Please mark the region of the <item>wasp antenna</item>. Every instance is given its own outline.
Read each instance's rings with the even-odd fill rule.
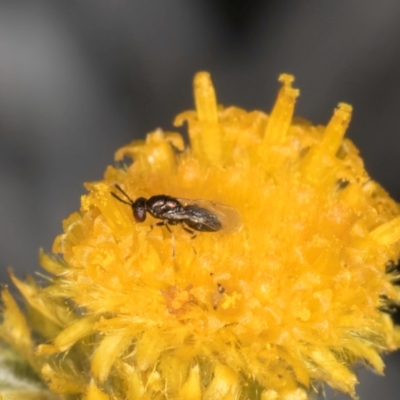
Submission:
[[[135,203],[134,202],[130,197],[118,184],[114,184],[115,188],[119,190],[131,203]]]
[[[111,195],[118,200],[123,203],[130,205],[134,204],[133,203],[132,201],[127,201],[118,196],[116,193],[112,192],[110,192]]]
[[[129,196],[118,184],[114,184],[114,187],[122,193],[129,201],[126,200],[120,197],[115,193],[114,192],[110,192],[110,193],[113,197],[126,204],[131,205],[135,202],[129,197]]]

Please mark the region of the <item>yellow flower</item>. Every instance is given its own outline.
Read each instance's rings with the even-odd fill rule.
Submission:
[[[64,233],[56,238],[52,251],[60,256],[41,254],[41,265],[51,274],[48,287],[40,288],[31,278],[25,283],[12,276],[13,281],[26,300],[28,311],[24,316],[7,290],[3,290],[4,313],[0,332],[4,340],[24,354],[52,391],[87,399],[205,399],[209,400],[248,399],[274,400],[305,399],[324,382],[354,398],[357,380],[351,368],[360,361],[382,373],[384,365],[379,354],[397,349],[400,339],[387,310],[400,301],[395,264],[400,256],[400,208],[377,183],[368,176],[356,148],[344,135],[351,117],[351,106],[340,103],[327,126],[314,126],[305,120],[292,118],[298,90],[292,88],[293,76],[281,75],[282,86],[271,114],[218,105],[209,74],[202,72],[196,75],[194,84],[196,110],[180,114],[174,122],[178,126],[188,122],[190,146],[186,146],[180,134],[158,130],[148,135],[145,141],[135,141],[117,151],[116,160],[134,158],[134,163],[121,167],[108,167],[103,181],[87,184],[88,194],[82,197],[81,209],[63,222]],[[130,203],[114,185],[118,184],[133,200],[163,194],[178,198],[198,199],[222,203],[236,210],[241,215],[241,224],[231,220],[235,214],[228,211],[226,223],[233,229],[188,233],[183,225],[153,226],[158,220],[150,216],[145,222],[136,222],[131,207],[113,196],[111,192]]]

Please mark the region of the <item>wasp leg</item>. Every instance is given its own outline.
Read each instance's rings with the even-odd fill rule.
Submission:
[[[184,225],[182,225],[182,228],[187,232],[192,235],[191,238],[191,239],[195,239],[197,237],[197,233],[196,233],[192,230],[188,228]]]
[[[156,223],[151,224],[150,229],[151,231],[154,227],[155,226],[166,226],[167,229],[171,234],[172,232],[168,225],[165,221],[161,221]]]
[[[197,237],[197,233],[196,233],[192,230],[188,228],[183,224],[182,223],[182,228],[187,232],[192,235],[191,236],[190,240],[191,239],[192,240],[196,238]],[[193,249],[195,255],[197,255],[197,252],[194,246],[195,245],[192,245],[192,249]]]
[[[164,224],[165,226],[170,233],[172,233],[171,228],[170,230],[169,224],[165,223]]]

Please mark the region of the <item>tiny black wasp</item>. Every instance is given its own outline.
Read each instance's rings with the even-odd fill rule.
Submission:
[[[177,198],[166,195],[156,195],[149,198],[139,197],[135,200],[131,199],[129,195],[116,183],[115,188],[123,194],[126,199],[122,198],[112,191],[111,195],[118,200],[126,204],[131,206],[135,220],[139,222],[145,222],[147,212],[155,218],[162,220],[155,225],[161,226],[164,225],[169,229],[168,225],[174,225],[181,224],[184,229],[193,234],[192,230],[203,232],[230,231],[236,230],[240,225],[240,214],[233,208],[224,204],[208,200],[194,200]]]

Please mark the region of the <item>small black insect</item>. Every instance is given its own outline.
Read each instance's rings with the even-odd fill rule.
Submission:
[[[131,206],[135,220],[140,223],[145,221],[147,212],[155,218],[163,220],[155,225],[161,226],[164,225],[170,230],[168,225],[174,225],[181,224],[184,229],[193,234],[193,230],[204,232],[229,231],[236,230],[240,225],[240,214],[233,208],[227,205],[207,200],[193,200],[176,198],[166,195],[156,195],[149,198],[139,197],[134,201],[129,196],[118,184],[114,184],[115,188],[121,192],[126,198],[126,200],[120,197],[115,193],[111,191],[111,195],[120,201]]]

